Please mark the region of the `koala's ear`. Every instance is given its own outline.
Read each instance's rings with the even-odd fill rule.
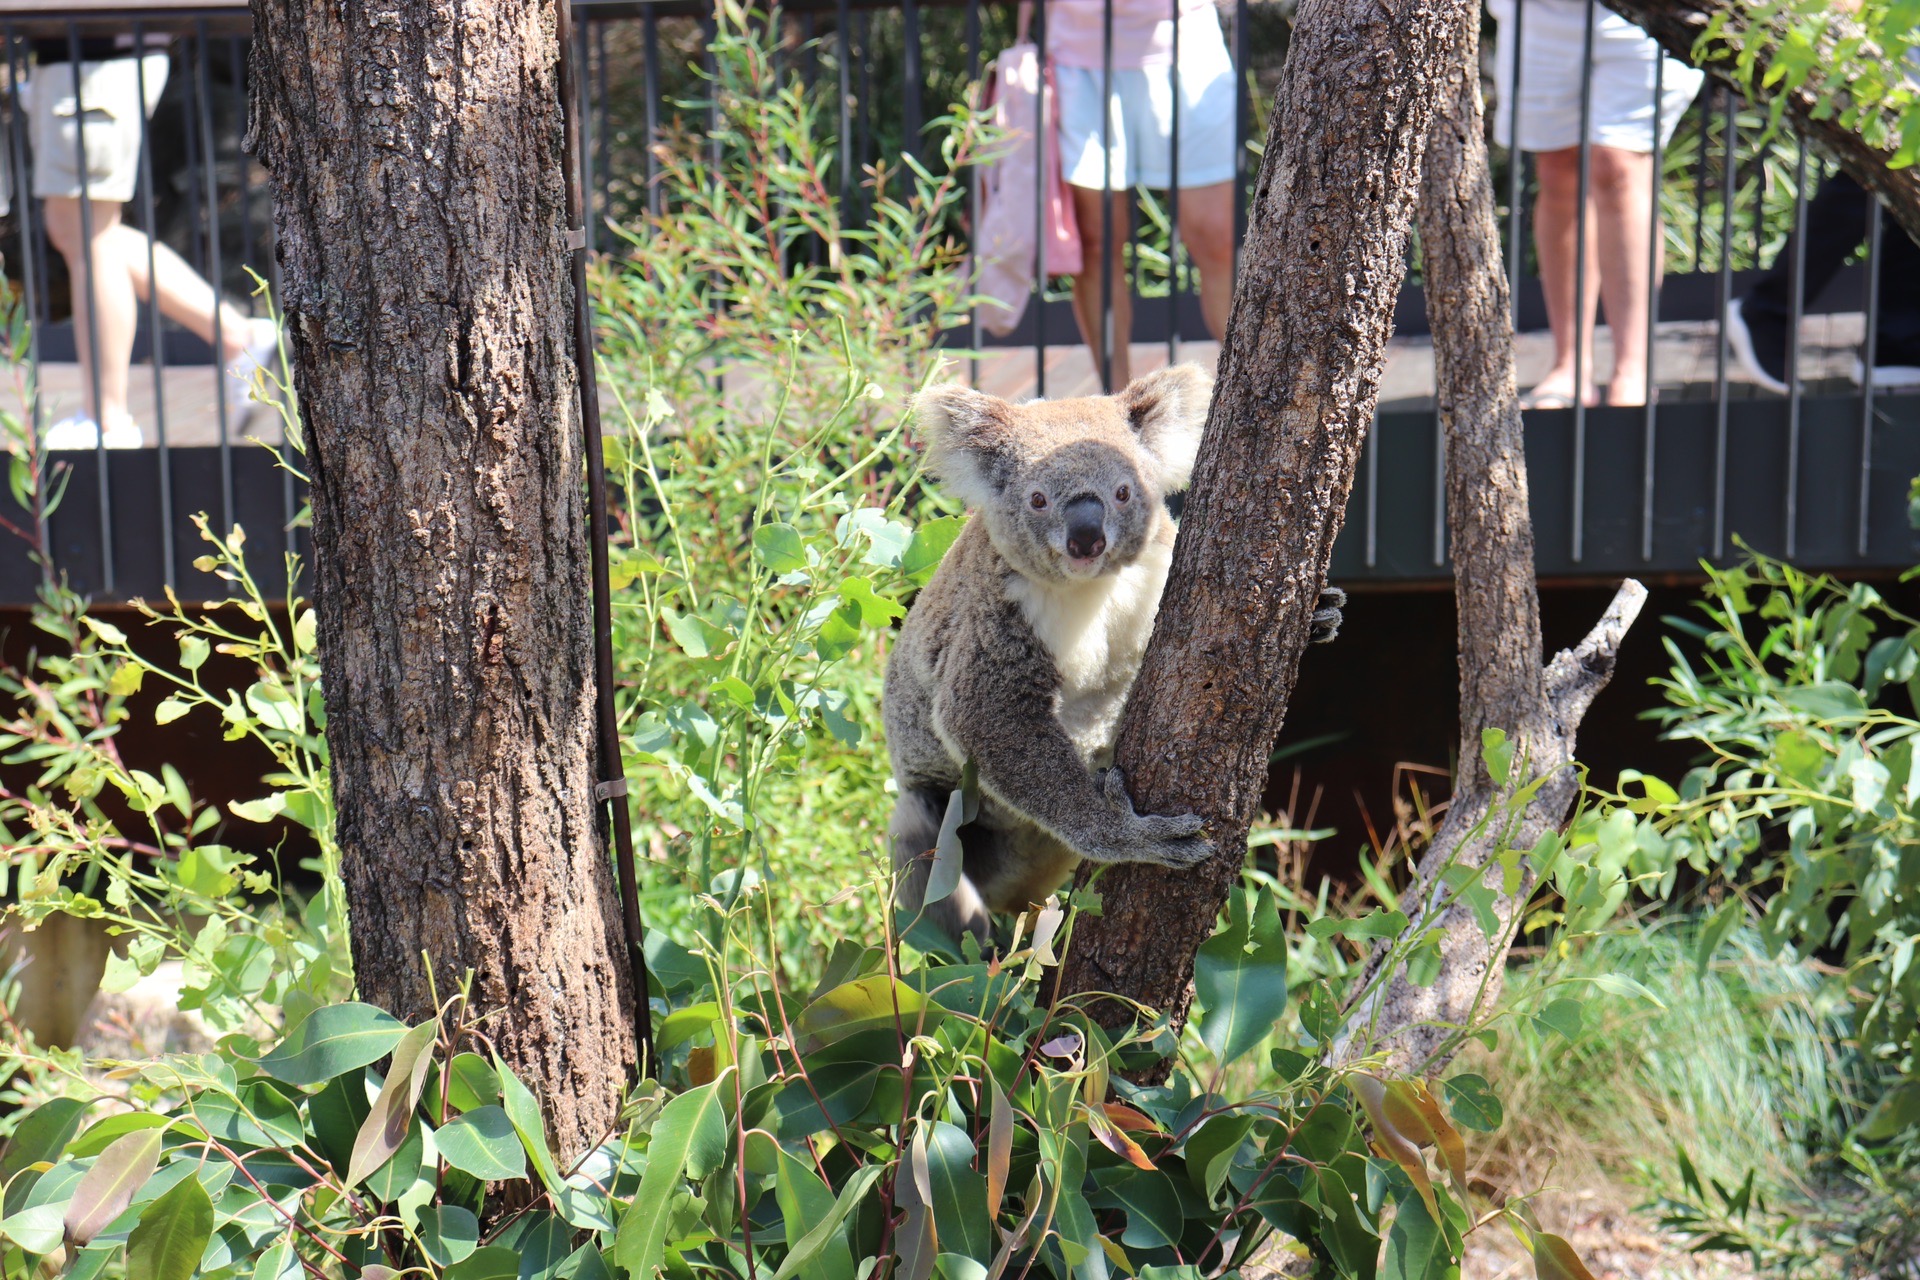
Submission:
[[[1165,494],[1186,489],[1205,425],[1213,384],[1212,378],[1194,365],[1181,365],[1160,370],[1134,381],[1120,393],[1130,424],[1142,448],[1157,465],[1154,479]]]
[[[1012,464],[1011,406],[995,397],[956,385],[930,387],[914,399],[913,412],[931,472],[945,490],[971,508],[988,507],[995,499]]]

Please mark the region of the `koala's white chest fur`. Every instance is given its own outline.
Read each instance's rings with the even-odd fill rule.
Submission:
[[[1118,721],[1150,636],[1171,563],[1172,546],[1151,539],[1137,560],[1118,572],[1084,582],[1053,585],[1016,577],[1010,589],[1030,626],[1054,660],[1061,681],[1056,710],[1060,722],[1090,765],[1108,764]]]

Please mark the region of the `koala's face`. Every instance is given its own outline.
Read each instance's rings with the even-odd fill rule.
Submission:
[[[1061,446],[1011,476],[999,503],[989,509],[990,532],[1002,553],[1029,577],[1063,580],[1085,579],[1113,572],[1133,562],[1146,544],[1162,499],[1157,485],[1144,473],[1138,449],[1120,449],[1100,439],[1079,439]]]
[[[1139,557],[1164,514],[1163,496],[1185,488],[1204,424],[1212,380],[1195,368],[1183,365],[1146,376],[1116,395],[1018,405],[960,387],[938,387],[923,394],[915,408],[928,441],[930,467],[948,491],[960,497],[983,518],[996,549],[1020,574],[1042,582],[1073,582],[1119,571]]]

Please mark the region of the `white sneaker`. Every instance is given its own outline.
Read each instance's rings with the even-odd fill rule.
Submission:
[[[246,425],[256,402],[252,396],[256,371],[269,367],[278,350],[278,328],[269,320],[255,320],[253,324],[256,338],[227,369],[228,379],[224,385],[227,411],[227,427],[230,432],[236,432]]]
[[[100,433],[98,425],[88,416],[77,414],[50,425],[42,438],[42,448],[51,451],[91,450],[98,446]],[[107,449],[137,449],[144,446],[144,436],[139,426],[130,420],[126,420],[107,430],[104,443]]]
[[[1872,385],[1875,390],[1894,390],[1920,387],[1920,367],[1908,365],[1889,365],[1875,364],[1872,373]],[[1863,363],[1857,355],[1854,359],[1851,377],[1856,385],[1865,384],[1866,376]]]

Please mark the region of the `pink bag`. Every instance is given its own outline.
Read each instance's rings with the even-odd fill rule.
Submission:
[[[1022,41],[997,57],[986,93],[994,127],[1002,133],[1002,143],[981,171],[981,219],[976,235],[979,271],[975,290],[982,300],[980,322],[989,332],[1002,337],[1017,326],[1033,291],[1036,274],[1036,187],[1044,160],[1046,195],[1044,206],[1044,268],[1048,274],[1078,274],[1082,268],[1082,246],[1060,165],[1057,99],[1049,68],[1044,93],[1043,149],[1036,142],[1035,125],[1042,101],[1040,61],[1036,45]]]

